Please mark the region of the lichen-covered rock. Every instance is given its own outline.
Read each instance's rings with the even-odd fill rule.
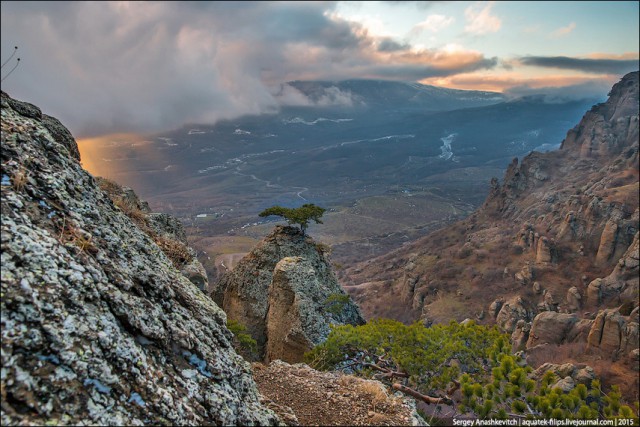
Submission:
[[[522,268],[521,270],[514,275],[516,282],[522,285],[526,285],[532,282],[534,278],[534,268],[527,262]]]
[[[149,216],[151,226],[156,233],[168,235],[186,244],[187,242],[186,233],[183,225],[178,219],[165,213],[150,213]],[[137,199],[135,203],[141,203]]]
[[[579,384],[583,384],[589,387],[591,383],[597,376],[594,369],[589,366],[585,366],[574,371],[573,376],[574,380]]]
[[[274,327],[269,328],[269,320],[277,321],[277,315],[268,316],[272,300],[294,309],[294,306],[284,302],[291,298],[305,302],[300,306],[296,306],[294,312],[304,306],[303,310],[297,313],[305,317],[308,313],[325,311],[331,306],[337,311],[329,316],[329,311],[323,318],[325,323],[313,325],[306,319],[293,320],[298,316],[288,312],[289,319],[297,325],[306,329],[302,334],[308,337],[316,335],[315,329],[325,331],[319,335],[324,337],[329,323],[344,324],[364,324],[363,319],[358,308],[348,297],[340,287],[322,246],[317,244],[308,236],[303,235],[298,228],[277,226],[272,233],[265,238],[229,272],[222,277],[213,287],[212,297],[224,310],[230,318],[244,325],[257,342],[259,355],[264,357],[267,341],[271,339],[269,330],[275,331]],[[273,343],[270,359],[279,358]],[[289,342],[293,345],[292,337],[297,333],[292,328],[289,332]],[[278,313],[285,315],[284,306],[278,306]],[[306,341],[302,337],[300,342],[318,344],[317,340]],[[327,298],[331,295],[336,295],[336,304]],[[274,280],[278,284],[271,297]],[[284,259],[289,260],[275,268]],[[294,262],[292,257],[299,257],[298,261]]]
[[[593,304],[598,305],[602,302],[603,294],[603,288],[604,284],[602,278],[597,278],[590,282],[587,288],[587,299],[589,303]]]
[[[543,236],[538,240],[536,252],[536,263],[552,263],[552,244],[547,238]]]
[[[164,424],[192,425],[273,424],[279,421],[273,412],[261,406],[249,364],[234,352],[224,312],[175,269],[172,263],[146,232],[141,231],[98,187],[94,178],[82,169],[67,137],[60,142],[31,107],[2,95],[1,306],[2,346],[1,425],[29,424],[122,425]]]
[[[601,238],[596,257],[596,264],[603,264],[609,260],[613,255],[616,246],[618,230],[618,222],[616,217],[615,217],[608,220],[601,234]]]

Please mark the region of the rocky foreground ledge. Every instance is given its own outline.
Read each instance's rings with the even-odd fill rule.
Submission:
[[[226,327],[226,314],[178,270],[159,245],[101,190],[93,177],[81,168],[76,142],[64,126],[29,103],[18,102],[2,92],[1,105],[2,150],[1,203],[1,323],[2,330],[1,425],[33,424],[112,425],[274,425],[280,422],[275,413],[261,405],[249,364],[236,354],[231,345],[232,336]]]

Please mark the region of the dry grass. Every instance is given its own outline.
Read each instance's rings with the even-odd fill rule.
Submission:
[[[24,167],[22,167],[13,172],[11,179],[12,185],[15,191],[20,192],[23,190],[27,182],[28,173]]]
[[[388,396],[382,385],[371,381],[360,380],[355,385],[360,395],[364,396],[370,400],[374,411],[376,410],[376,406],[386,402],[388,398]]]
[[[177,240],[165,236],[153,235],[152,237],[155,242],[172,262],[176,268],[180,269],[183,266],[192,261],[193,257],[187,246],[183,243]]]
[[[100,177],[95,177],[96,181],[100,189],[106,193],[109,197],[113,199],[114,197],[122,192],[122,186],[115,182],[106,178]]]
[[[63,218],[63,221],[60,233],[57,240],[62,244],[65,245],[70,243],[79,248],[81,252],[94,254],[98,252],[97,247],[93,244],[92,239],[93,236],[89,233],[71,224],[66,222],[66,218]]]
[[[114,181],[101,177],[97,177],[96,180],[100,189],[106,193],[115,205],[139,227],[148,234],[150,234],[147,215],[131,200],[124,197],[123,191],[123,187]]]
[[[316,242],[315,245],[316,250],[317,250],[320,255],[330,255],[331,253],[331,247],[328,245],[324,243],[320,242]]]

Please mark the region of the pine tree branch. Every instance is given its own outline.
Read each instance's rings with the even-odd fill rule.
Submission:
[[[443,404],[452,405],[453,401],[450,397],[440,397],[438,398],[426,395],[423,394],[417,391],[405,386],[395,382],[392,386],[393,389],[400,391],[406,394],[423,401],[428,404]]]

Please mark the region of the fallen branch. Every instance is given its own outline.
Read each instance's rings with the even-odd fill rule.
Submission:
[[[362,361],[352,358],[353,363],[345,366],[348,367],[355,365],[361,365],[364,367],[368,367],[381,372],[384,374],[383,377],[388,377],[390,378],[395,377],[408,378],[409,376],[407,373],[386,368],[373,363],[366,362]]]
[[[453,400],[447,397],[442,397],[438,398],[422,394],[417,391],[405,386],[395,382],[392,386],[393,389],[400,391],[417,399],[419,399],[428,404],[442,404],[453,405]]]

